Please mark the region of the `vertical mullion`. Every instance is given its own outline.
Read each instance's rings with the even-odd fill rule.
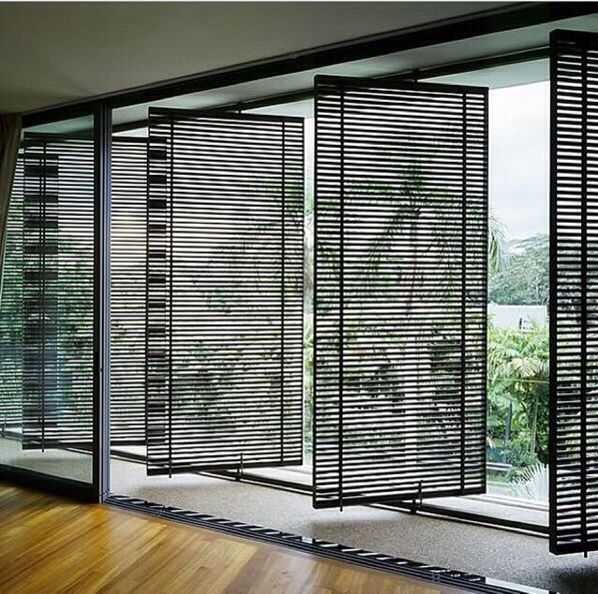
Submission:
[[[110,445],[109,425],[110,403],[110,313],[109,309],[110,289],[110,214],[111,202],[110,198],[111,176],[110,172],[112,123],[110,110],[106,104],[98,103],[94,111],[94,276],[93,302],[93,344],[94,368],[93,389],[93,481],[94,493],[100,502],[109,494],[109,467]]]
[[[558,135],[557,121],[558,115],[558,47],[551,35],[550,54],[550,167],[549,242],[549,395],[549,498],[550,550],[555,553],[558,545],[557,526],[558,519],[557,510],[558,482],[557,469],[557,441],[558,425],[557,421],[558,405],[557,382],[558,378],[557,367],[557,349],[558,283],[557,265],[558,253],[558,224],[557,207],[558,203],[557,170],[557,157]]]
[[[484,322],[482,337],[482,351],[483,355],[482,382],[483,389],[482,406],[482,416],[483,430],[480,435],[481,467],[481,480],[484,494],[487,488],[487,452],[486,445],[488,402],[488,317],[487,313],[488,295],[488,260],[487,256],[489,244],[489,193],[488,189],[489,161],[489,94],[487,89],[483,96],[484,128],[483,154],[484,164],[483,174],[484,194],[483,202],[484,219],[483,252],[485,256],[483,271],[484,301],[483,300]]]
[[[280,338],[280,441],[280,461],[284,462],[284,430],[285,378],[284,372],[285,364],[285,278],[286,274],[285,269],[285,251],[286,247],[285,243],[286,197],[285,193],[286,187],[285,171],[286,167],[285,156],[286,152],[285,121],[281,123],[282,144],[281,157],[281,268],[280,291],[281,295]]]
[[[46,200],[47,182],[46,170],[47,164],[47,141],[42,142],[43,148],[41,158],[41,166],[39,170],[41,172],[40,183],[39,210],[40,214],[39,225],[39,243],[41,271],[40,277],[41,287],[40,302],[38,306],[41,336],[40,341],[40,350],[41,352],[39,361],[41,373],[40,385],[41,407],[41,451],[45,452],[46,406],[46,338],[45,334],[46,324],[46,256],[45,231],[46,211],[45,204]]]
[[[149,280],[150,272],[150,206],[151,187],[150,166],[150,138],[148,138],[146,148],[146,190],[145,213],[145,280],[144,321],[144,356],[145,360],[144,369],[144,431],[146,454],[146,469],[149,457],[148,454],[149,442],[148,438],[149,432],[149,391],[148,387],[149,373],[149,334],[148,329],[150,324],[149,307],[149,302],[150,284]],[[148,123],[148,131],[150,130],[152,123],[151,118]]]
[[[461,489],[465,490],[465,463],[466,453],[465,449],[466,433],[465,427],[466,423],[466,409],[465,405],[466,391],[466,326],[467,322],[466,309],[467,302],[466,298],[467,288],[467,184],[467,98],[467,94],[463,92],[462,97],[462,186],[461,209],[461,326],[461,347],[460,390],[461,394],[460,405],[460,475]]]
[[[311,395],[312,399],[311,424],[312,434],[311,438],[312,460],[312,505],[316,505],[317,495],[317,448],[316,437],[318,433],[317,412],[318,368],[318,268],[319,250],[318,246],[319,188],[320,183],[318,174],[319,152],[319,130],[320,126],[319,109],[319,99],[320,87],[316,84],[314,100],[314,142],[313,146],[314,158],[313,183],[312,189],[313,195],[313,273],[312,292],[313,296],[312,327],[312,370]]]
[[[339,158],[340,162],[339,197],[339,320],[339,375],[338,430],[339,435],[338,472],[339,500],[339,509],[343,510],[344,435],[344,317],[344,263],[345,233],[344,226],[345,178],[344,156],[345,142],[345,88],[340,85],[340,136],[339,141],[340,145]]]
[[[169,294],[169,310],[168,314],[169,318],[168,353],[168,453],[169,475],[172,478],[173,460],[172,462],[173,450],[173,385],[173,355],[172,351],[173,345],[173,282],[174,260],[174,230],[175,226],[174,219],[174,131],[175,121],[172,116],[170,119],[170,158],[169,171],[170,175],[169,182],[169,286],[168,290]]]
[[[588,81],[587,48],[583,46],[581,61],[581,90],[582,94],[581,103],[581,239],[581,327],[580,394],[580,480],[581,484],[580,495],[582,544],[587,555],[587,355],[588,351],[587,344],[587,301],[588,297],[587,286],[588,233],[587,162],[587,134],[588,104],[587,91]]]

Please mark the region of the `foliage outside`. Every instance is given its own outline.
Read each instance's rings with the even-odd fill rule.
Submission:
[[[490,319],[488,333],[488,463],[502,470],[489,472],[490,483],[509,485],[510,494],[528,499],[545,500],[547,489],[548,435],[548,396],[549,346],[548,325],[523,319],[520,327],[512,328],[499,327]],[[501,231],[491,235],[489,294],[489,301],[502,305],[546,305],[548,301],[548,235],[539,235],[507,244]],[[496,242],[502,242],[502,246],[494,247],[494,253],[500,253],[502,257],[493,259],[492,245]]]
[[[548,275],[548,235],[540,234],[523,240],[509,243],[500,247],[500,257],[494,256],[496,265],[492,266],[493,253],[490,254],[491,274],[489,281],[489,301],[499,304],[510,305],[546,305],[548,301],[549,280]]]
[[[490,318],[488,328],[488,416],[487,451],[489,467],[489,490],[525,499],[545,500],[547,490],[548,432],[548,378],[549,344],[547,323],[535,323],[523,318],[521,327],[500,327]],[[548,235],[538,235],[519,241],[507,242],[504,224],[491,216],[489,246],[489,301],[501,305],[546,305],[548,301]],[[310,232],[313,228],[313,212],[309,201],[306,210],[306,293],[305,297],[307,320],[304,336],[305,358],[305,387],[306,409],[304,434],[306,449],[311,450],[311,415],[313,403],[312,385],[313,363],[313,335],[311,306],[313,294],[313,244]]]

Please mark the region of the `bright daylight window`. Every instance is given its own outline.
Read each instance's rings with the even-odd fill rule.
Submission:
[[[515,82],[501,79],[489,94],[489,195],[490,217],[488,297],[487,493],[493,497],[544,504],[548,498],[548,225],[549,82],[522,82],[542,79],[544,75],[527,77],[527,65],[515,65],[526,73]],[[117,133],[113,146],[112,381],[112,404],[111,423],[113,453],[126,458],[114,466],[113,487],[118,493],[131,489],[120,478],[134,476],[139,486],[148,480],[141,462],[146,462],[145,337],[146,177],[146,130],[142,128],[131,133]],[[254,115],[304,117],[304,257],[303,466],[294,466],[297,455],[289,465],[261,463],[247,466],[246,473],[310,488],[312,483],[314,239],[314,133],[313,100],[307,100],[251,110]],[[181,381],[174,387],[187,386],[198,415],[191,420],[203,431],[201,408],[195,399],[197,385],[206,386],[199,358],[202,352],[194,335],[192,356],[180,364]],[[16,200],[9,225],[7,290],[21,282],[14,251],[22,237],[22,220],[15,217]],[[6,432],[18,425],[22,398],[20,385],[6,383],[1,396],[15,418],[0,415],[0,428]],[[183,434],[178,472],[201,472],[204,450],[192,451]],[[440,82],[492,86],[497,80],[492,70],[449,77]],[[173,462],[163,462],[173,452],[169,441],[162,430],[158,460],[159,471],[172,471]],[[11,351],[10,332],[17,322],[15,316],[3,314],[0,350]],[[299,445],[301,437],[298,409],[293,424],[281,431],[277,419],[275,430],[285,435],[283,451],[287,452],[291,432]],[[183,299],[173,310],[183,316],[178,331],[188,333],[187,302]],[[224,358],[215,367],[229,389],[235,370],[222,365]],[[460,498],[429,502],[450,507],[473,504]],[[230,435],[224,435],[224,443],[250,429],[240,421]],[[203,269],[188,290],[196,298],[205,273]],[[263,367],[279,372],[280,361],[268,354]],[[232,274],[227,260],[222,262],[222,287],[229,287],[226,274]],[[168,415],[164,402],[151,409],[154,416]],[[178,210],[177,231],[186,242],[184,223]],[[218,220],[223,237],[229,238],[228,219]],[[214,316],[214,301],[206,298],[200,305]],[[203,229],[205,242],[212,241],[210,228]],[[175,277],[179,293],[186,276]],[[5,365],[0,374],[8,377],[14,372]],[[193,225],[199,228],[203,219],[194,214]],[[212,181],[211,191],[217,196],[219,185]],[[239,348],[247,348],[247,340],[237,340]],[[158,201],[158,214],[162,217],[163,201]],[[300,362],[294,361],[297,377],[300,373]],[[211,333],[203,342],[214,345]],[[166,152],[153,150],[153,159]],[[219,303],[223,312],[231,303]],[[159,417],[157,427],[167,426]],[[184,403],[175,410],[185,412]],[[300,294],[294,306],[300,308]],[[210,450],[210,464],[216,456]],[[199,235],[193,228],[195,244]],[[244,394],[245,385],[236,387]],[[286,250],[292,244],[285,238]],[[278,407],[267,414],[278,414]],[[185,505],[194,508],[192,500]],[[510,67],[504,70],[511,77]]]
[[[548,500],[548,335],[549,243],[548,239],[549,117],[549,82],[543,81],[491,89],[489,96],[489,193],[488,340],[487,493],[503,500],[514,499],[545,504]],[[305,203],[305,280],[304,385],[305,407],[304,422],[305,472],[311,469],[312,428],[313,334],[313,118],[307,117],[305,127],[306,198]],[[292,478],[283,468],[273,472]],[[276,112],[285,113],[285,106],[279,106]]]
[[[488,493],[548,502],[548,380],[549,350],[547,310],[549,283],[548,196],[549,82],[540,82],[490,91],[490,216],[488,364]]]

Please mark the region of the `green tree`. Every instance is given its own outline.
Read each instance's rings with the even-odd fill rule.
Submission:
[[[490,259],[489,300],[498,304],[511,305],[544,305],[548,303],[549,283],[549,240],[547,234],[540,234],[517,242],[508,247],[509,256],[503,260],[502,265],[494,267],[492,265],[492,251],[490,252]]]
[[[488,369],[489,427],[490,437],[504,442],[505,461],[524,467],[536,457],[545,463],[548,455],[548,358],[549,354],[548,325],[533,323],[530,329],[524,330],[497,327],[490,322],[488,334]]]
[[[489,273],[491,276],[497,274],[507,267],[510,255],[508,243],[506,239],[506,228],[503,222],[491,213],[489,218],[488,249],[488,263]]]

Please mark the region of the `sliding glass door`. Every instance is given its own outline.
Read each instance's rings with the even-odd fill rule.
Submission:
[[[17,468],[88,484],[93,482],[94,404],[94,227],[95,181],[94,116],[90,115],[24,130],[9,213],[3,291],[0,312],[0,463],[5,468]]]

